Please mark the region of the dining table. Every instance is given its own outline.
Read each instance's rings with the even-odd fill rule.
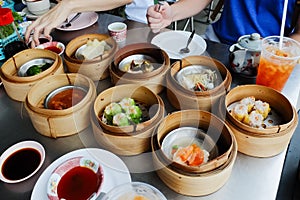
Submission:
[[[217,191],[211,194],[203,196],[188,196],[177,193],[164,184],[157,174],[153,166],[152,161],[151,151],[132,156],[118,156],[125,164],[130,174],[130,181],[145,182],[157,188],[164,194],[167,199],[182,200],[251,200],[275,200],[285,160],[287,153],[287,149],[275,156],[264,158],[252,157],[242,153],[238,153],[230,176],[227,182]],[[71,152],[87,148],[104,149],[96,142],[91,126],[73,135],[57,138],[52,138],[41,135],[34,128],[22,102],[18,102],[13,100],[7,95],[3,86],[0,86],[0,154],[14,144],[22,141],[31,140],[37,141],[44,146],[46,153],[45,162],[35,175],[28,179],[22,182],[13,184],[0,182],[0,199],[10,199],[17,200],[32,199],[44,200],[33,195],[35,191],[36,184],[39,184],[39,179],[51,164],[61,157]],[[127,24],[127,37],[125,42],[118,44],[119,48],[132,43],[150,42],[155,35],[147,25],[103,12],[98,13],[98,20],[95,24],[83,29],[72,31],[54,30],[51,34],[54,41],[60,41],[66,45],[73,39],[81,35],[86,34],[95,33],[108,34],[108,25],[113,22],[123,22]],[[289,100],[294,107],[299,111],[300,71],[300,66],[297,65],[291,75],[282,92]],[[229,47],[228,45],[205,40],[208,45],[204,54],[220,61],[229,69]],[[231,88],[246,84],[255,84],[255,78],[251,77],[246,77],[232,73],[232,79]],[[95,82],[98,94],[102,91],[113,86],[109,77],[106,79]],[[166,94],[166,88],[159,94],[165,103],[166,115],[177,110],[170,103]],[[40,192],[45,193],[47,188],[41,188]],[[295,132],[295,134],[300,132],[299,126]],[[173,31],[168,28],[163,31]],[[97,199],[101,200],[101,194]]]

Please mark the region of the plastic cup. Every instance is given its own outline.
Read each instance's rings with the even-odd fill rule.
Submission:
[[[260,59],[256,81],[256,84],[267,86],[277,90],[281,92],[283,88],[295,66],[300,58],[300,43],[290,38],[283,37],[282,49],[279,49],[279,44],[280,36],[270,36],[262,39],[262,47]]]
[[[116,22],[109,24],[108,28],[110,36],[114,38],[116,41],[116,42],[120,43],[125,41],[126,40],[127,30],[127,25],[125,23],[119,22]]]

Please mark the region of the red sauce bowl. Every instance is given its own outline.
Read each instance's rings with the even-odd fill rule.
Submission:
[[[50,41],[52,42],[47,42],[39,45],[35,48],[40,49],[44,49],[49,50],[56,53],[61,56],[64,53],[65,49],[65,45],[63,43],[55,41]]]
[[[77,86],[72,85],[68,85],[66,86],[60,87],[54,90],[47,95],[44,102],[44,107],[48,109],[59,110],[67,109],[77,104],[86,96],[87,92],[85,88]]]
[[[103,170],[100,164],[94,158],[88,157],[74,157],[64,162],[55,169],[52,173],[48,181],[47,186],[47,194],[49,199],[52,200],[68,199],[79,200],[94,199],[100,194],[104,176]]]

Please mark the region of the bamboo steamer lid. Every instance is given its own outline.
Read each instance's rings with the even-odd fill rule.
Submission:
[[[237,140],[239,148],[238,147],[239,152],[256,157],[268,157],[276,155],[280,153],[286,149],[297,126],[298,122],[298,117],[295,109],[284,95],[273,89],[268,87],[257,85],[242,85],[244,86],[239,86],[233,89],[227,94],[223,105],[219,108],[221,112],[226,112],[226,122],[233,132]],[[265,128],[257,128],[249,126],[235,119],[230,112],[230,106],[242,99],[251,96],[255,97],[256,100],[260,100],[269,104],[271,108],[272,117],[279,116],[281,121],[278,125],[268,126]]]
[[[80,73],[90,78],[94,81],[98,81],[107,78],[109,75],[108,66],[110,65],[117,50],[117,43],[109,35],[103,34],[86,34],[75,38],[68,43],[65,50],[65,61],[68,71],[72,73]],[[111,49],[101,57],[90,60],[80,60],[75,57],[75,52],[76,54],[77,49],[86,44],[90,40],[94,39],[98,39],[100,41],[105,40],[106,43],[111,46]]]
[[[25,101],[26,96],[31,87],[44,78],[50,75],[60,74],[64,73],[63,63],[61,57],[55,53],[47,50],[37,49],[29,49],[20,52],[15,55],[9,59],[4,63],[0,69],[0,75],[5,89],[9,97],[17,101]],[[16,75],[20,67],[25,63],[33,59],[37,59],[38,58],[46,58],[53,59],[54,63],[46,70],[37,75],[26,77],[20,77]]]
[[[226,95],[227,91],[229,91],[231,85],[232,79],[230,72],[227,69],[221,62],[215,59],[205,56],[189,56],[179,61],[174,63],[171,67],[171,69],[166,76],[167,94],[168,99],[173,106],[178,109],[197,109],[211,111],[214,106],[218,102],[221,97]],[[207,91],[192,91],[185,88],[177,81],[175,76],[180,70],[193,65],[198,66],[205,66],[209,67],[217,72],[218,76],[221,80],[219,85],[212,89]]]
[[[102,128],[106,130],[115,134],[119,134],[128,133],[141,130],[153,123],[160,113],[160,107],[163,106],[159,100],[159,97],[148,88],[147,87],[131,84],[124,84],[122,85],[115,86],[104,91],[99,94],[96,99],[94,104],[93,111],[94,115],[97,117],[98,121]],[[106,124],[102,121],[101,117],[103,113],[106,106],[113,102],[118,102],[127,97],[134,99],[135,101],[145,105],[149,107],[149,111],[151,111],[150,115],[150,119],[144,122],[134,125],[120,127]]]
[[[115,56],[114,61],[109,67],[110,77],[111,75],[111,80],[114,85],[127,84],[134,84],[141,85],[147,87],[155,93],[158,94],[164,89],[165,85],[165,77],[170,66],[170,60],[168,55],[166,52],[154,45],[146,43],[138,43],[129,45],[121,49],[117,52]],[[136,55],[146,55],[151,57],[155,59],[158,63],[161,66],[151,72],[137,74],[125,73],[120,70],[119,67],[120,62],[127,57]]]
[[[92,80],[82,74],[73,74],[62,74],[50,76],[40,81],[33,87],[29,90],[25,103],[25,107],[29,115],[33,125],[36,130],[41,134],[46,136],[55,138],[60,137],[72,135],[77,133],[83,130],[89,126],[90,122],[89,118],[91,105],[96,97],[96,88]],[[44,108],[43,102],[47,95],[54,90],[58,88],[67,85],[75,85],[81,87],[88,88],[87,92],[84,98],[78,103],[69,108],[62,110],[53,110]]]
[[[153,122],[143,129],[141,130],[128,133],[118,134],[113,133],[106,130],[101,127],[95,115],[91,111],[91,122],[94,135],[96,140],[99,145],[112,152],[119,155],[128,156],[137,155],[147,151],[150,149],[150,144],[151,136],[157,124],[163,119],[164,115],[164,104],[161,98],[158,97],[160,104],[161,104],[159,114]]]

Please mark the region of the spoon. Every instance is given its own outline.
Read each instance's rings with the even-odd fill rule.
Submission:
[[[61,24],[61,28],[66,28],[71,26],[71,22],[72,22],[78,18],[81,14],[81,12],[78,13],[71,19],[66,23],[62,25]]]
[[[195,31],[196,30],[193,30],[188,40],[185,48],[180,49],[180,51],[178,51],[182,54],[191,52],[190,51],[188,47],[193,38]]]

